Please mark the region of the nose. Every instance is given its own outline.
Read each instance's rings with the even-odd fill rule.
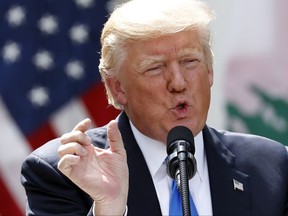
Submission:
[[[168,73],[168,90],[171,92],[181,92],[185,90],[187,85],[186,82],[184,74],[183,73],[182,74],[179,66],[178,64],[176,65],[171,66],[171,68]]]

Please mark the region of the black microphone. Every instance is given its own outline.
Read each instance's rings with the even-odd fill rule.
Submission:
[[[187,160],[187,171],[188,179],[191,179],[195,174],[197,169],[196,162],[195,157],[194,159],[195,149],[194,138],[193,134],[189,128],[182,126],[176,126],[169,131],[167,138],[167,152],[168,156],[166,161],[167,163],[167,167],[166,167],[168,175],[175,180],[177,180],[176,177],[179,173],[180,172],[179,167],[179,162]]]
[[[191,214],[190,208],[189,189],[189,180],[195,175],[197,167],[196,165],[196,161],[194,157],[195,150],[194,139],[193,133],[187,127],[181,126],[176,126],[169,131],[167,138],[167,152],[168,156],[166,161],[167,165],[166,169],[169,176],[175,180],[177,184],[177,188],[181,196],[182,204],[182,212],[184,216],[190,216]]]

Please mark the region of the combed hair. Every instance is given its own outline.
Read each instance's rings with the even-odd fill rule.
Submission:
[[[110,16],[103,29],[101,37],[101,43],[102,47],[101,52],[101,57],[99,66],[99,70],[105,85],[109,104],[112,104],[115,108],[122,109],[121,105],[115,101],[106,83],[106,79],[118,73],[125,59],[126,55],[125,45],[137,40],[146,40],[159,37],[167,34],[171,34],[188,30],[195,30],[198,34],[203,47],[206,60],[208,67],[212,70],[213,58],[213,54],[210,43],[210,30],[209,25],[214,16],[214,14],[206,3],[200,0],[132,0],[116,8]]]

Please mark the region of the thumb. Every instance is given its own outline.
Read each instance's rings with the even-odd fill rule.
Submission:
[[[123,142],[121,134],[118,128],[118,124],[116,120],[113,120],[109,122],[107,129],[107,134],[110,145],[110,150],[113,152],[122,154],[120,153],[124,151],[125,151]]]

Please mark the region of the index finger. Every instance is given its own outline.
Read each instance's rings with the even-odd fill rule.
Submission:
[[[80,131],[84,133],[85,132],[91,127],[91,123],[92,124],[90,119],[88,118],[85,119],[81,121],[74,127],[72,131]]]

